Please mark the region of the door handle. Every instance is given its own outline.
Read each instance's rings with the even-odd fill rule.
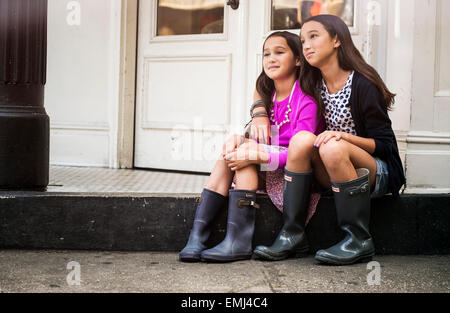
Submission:
[[[227,5],[229,5],[233,10],[237,10],[239,7],[239,0],[228,0]]]

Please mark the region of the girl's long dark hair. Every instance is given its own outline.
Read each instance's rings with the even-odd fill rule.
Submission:
[[[272,97],[275,87],[273,80],[268,77],[264,71],[264,67],[262,72],[258,78],[256,83],[256,87],[257,91],[262,98],[264,102],[267,112],[270,112],[272,109]],[[267,37],[263,45],[263,51],[265,43],[269,38],[274,37],[281,37],[285,39],[290,49],[292,50],[295,60],[301,59],[302,55],[302,51],[300,48],[301,44],[299,36],[298,36],[287,31],[279,31],[273,33]],[[298,79],[300,75],[300,69],[301,68],[297,67],[296,72],[296,79]]]
[[[354,44],[349,30],[345,22],[336,16],[323,14],[312,17],[305,21],[303,25],[311,21],[315,21],[321,23],[327,31],[332,39],[337,37],[341,44],[338,49],[338,60],[340,68],[347,71],[354,71],[358,72],[364,76],[375,85],[381,94],[384,100],[385,109],[390,111],[395,101],[395,94],[391,93],[375,69],[366,62],[359,51]],[[319,69],[310,65],[307,61],[302,52],[301,57],[300,87],[303,91],[313,97],[318,102],[320,114],[323,114],[325,110],[321,96],[322,80],[322,75]],[[303,51],[302,43],[300,41],[301,51]]]

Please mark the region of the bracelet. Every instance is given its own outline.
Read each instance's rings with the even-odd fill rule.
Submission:
[[[268,114],[265,112],[259,112],[251,115],[252,119],[255,117],[268,117]]]
[[[250,110],[250,114],[252,117],[253,111],[254,109],[258,107],[262,107],[266,108],[266,107],[263,100],[259,100],[255,101],[252,105],[252,106]]]

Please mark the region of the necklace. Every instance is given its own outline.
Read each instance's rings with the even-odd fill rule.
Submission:
[[[275,114],[274,110],[276,95],[276,90],[273,97],[272,104],[271,116],[270,118],[272,122],[274,122],[278,129],[280,129],[284,124],[289,123],[290,123],[289,115],[292,111],[290,104],[291,105],[292,98],[294,93],[296,84],[298,82],[295,82],[291,92],[288,104],[286,113],[285,114],[285,120],[279,124],[278,123],[275,119]]]

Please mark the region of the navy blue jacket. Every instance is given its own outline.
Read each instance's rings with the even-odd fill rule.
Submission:
[[[354,121],[357,135],[366,138],[371,138],[375,140],[376,148],[372,156],[380,158],[387,163],[389,174],[389,190],[396,198],[399,194],[399,191],[406,181],[402,164],[399,154],[396,137],[392,128],[392,123],[384,106],[385,101],[376,86],[360,73],[355,72],[352,83],[352,91],[349,103]]]

